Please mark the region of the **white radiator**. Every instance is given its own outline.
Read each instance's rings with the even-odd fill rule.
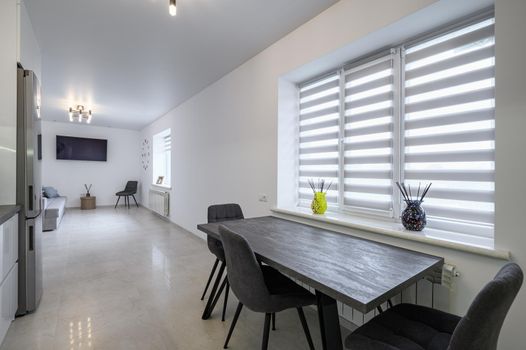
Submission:
[[[444,311],[449,311],[449,289],[440,284],[440,272],[437,276],[432,272],[430,275],[405,289],[391,299],[394,305],[398,304],[402,302],[426,306]],[[353,330],[357,327],[362,325],[369,321],[380,312],[376,309],[364,314],[353,308],[338,301],[337,304],[340,317],[348,323],[343,325]],[[297,283],[308,289],[315,294],[315,289],[304,283],[296,279]],[[390,306],[386,303],[381,306],[384,311]]]
[[[150,189],[149,194],[149,209],[157,213],[162,216],[169,217],[169,192]]]

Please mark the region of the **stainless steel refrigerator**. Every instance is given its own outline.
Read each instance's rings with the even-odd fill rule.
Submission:
[[[18,306],[17,315],[22,315],[36,310],[42,295],[42,268],[41,245],[43,208],[42,206],[41,171],[41,132],[40,109],[40,88],[38,79],[33,72],[19,68],[18,71],[17,92],[17,203],[22,207],[19,217],[19,253]]]

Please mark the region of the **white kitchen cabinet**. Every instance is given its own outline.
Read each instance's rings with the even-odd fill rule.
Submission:
[[[14,320],[18,305],[18,218],[18,214],[0,225],[0,271],[1,275],[0,290],[0,343],[2,342],[12,321]]]
[[[18,264],[15,264],[9,272],[6,278],[0,286],[0,343],[4,339],[10,325],[14,319],[18,304]]]
[[[9,272],[17,261],[18,259],[18,214],[17,214],[0,226],[0,285],[2,281],[3,282]]]

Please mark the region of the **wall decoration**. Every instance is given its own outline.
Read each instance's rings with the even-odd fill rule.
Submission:
[[[141,146],[141,158],[142,166],[145,171],[147,170],[150,164],[151,152],[151,148],[150,143],[148,139],[144,139]]]

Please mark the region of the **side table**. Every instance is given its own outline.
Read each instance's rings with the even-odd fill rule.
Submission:
[[[81,210],[87,210],[96,209],[96,198],[95,196],[85,197],[85,196],[80,198],[81,202]]]

